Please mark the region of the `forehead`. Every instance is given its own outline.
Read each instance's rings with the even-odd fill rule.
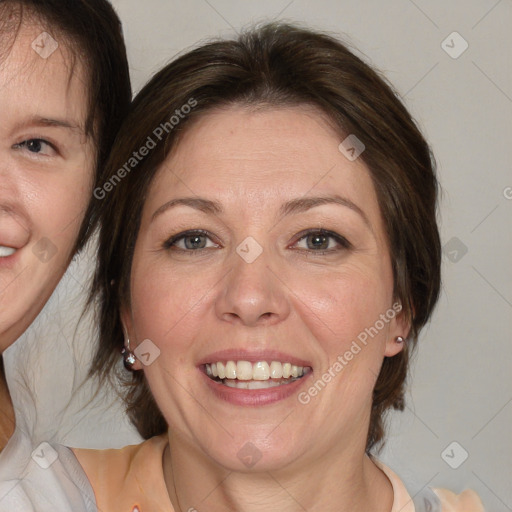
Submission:
[[[44,117],[50,115],[71,118],[83,126],[87,115],[87,92],[85,67],[74,55],[64,37],[54,34],[55,38],[47,32],[45,28],[36,23],[24,20],[15,32],[3,33],[0,38],[1,51],[0,70],[0,106],[5,118],[27,115]]]
[[[367,209],[378,215],[377,199],[369,171],[360,158],[351,162],[337,149],[344,136],[338,133],[324,114],[312,107],[299,107],[250,109],[242,107],[232,107],[207,113],[194,122],[187,130],[159,169],[151,188],[150,196],[155,202],[168,200],[173,197],[198,195],[220,201],[233,201],[234,197],[250,199],[250,208],[268,208],[270,201],[280,202],[298,197],[334,193],[342,193],[354,201],[364,202]]]

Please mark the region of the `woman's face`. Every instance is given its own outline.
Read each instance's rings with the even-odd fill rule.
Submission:
[[[321,114],[311,108],[299,107],[274,110],[233,108],[207,114],[193,125],[159,170],[151,186],[144,208],[134,255],[131,279],[131,306],[123,312],[123,320],[138,358],[135,368],[143,368],[157,402],[171,429],[184,443],[229,469],[274,469],[295,461],[309,464],[317,458],[364,449],[373,389],[384,356],[394,356],[401,348],[393,339],[408,332],[396,312],[401,308],[393,299],[393,276],[384,228],[371,178],[362,160],[349,161],[338,149],[341,140]]]
[[[43,307],[68,265],[88,201],[93,178],[94,150],[90,137],[85,136],[84,126],[87,113],[85,79],[84,70],[77,60],[73,70],[63,41],[55,41],[39,27],[23,24],[12,47],[12,38],[5,35],[0,39],[2,58],[0,64],[0,352],[21,335]]]

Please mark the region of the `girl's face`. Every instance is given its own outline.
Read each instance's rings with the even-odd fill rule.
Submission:
[[[21,335],[43,307],[68,265],[87,205],[92,184],[95,154],[91,138],[85,135],[84,127],[87,114],[87,95],[85,73],[78,60],[73,70],[64,41],[55,40],[39,27],[23,24],[12,47],[12,37],[5,35],[0,39],[2,46],[0,68],[0,352]]]
[[[395,355],[401,348],[393,339],[408,332],[398,313],[400,305],[393,300],[393,277],[387,242],[375,192],[368,170],[359,158],[350,162],[338,148],[341,140],[321,114],[309,107],[251,111],[239,107],[213,112],[200,118],[188,131],[158,171],[148,193],[134,254],[131,279],[131,306],[122,312],[123,320],[138,358],[136,369],[143,369],[160,409],[180,443],[231,470],[283,468],[292,461],[310,463],[319,458],[364,451],[374,384],[384,357]]]

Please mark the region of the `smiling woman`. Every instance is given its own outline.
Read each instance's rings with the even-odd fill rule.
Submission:
[[[94,367],[104,378],[113,377],[121,348],[131,373],[119,376],[125,381],[128,412],[146,441],[143,445],[112,451],[75,451],[94,488],[99,509],[112,511],[261,510],[349,510],[381,512],[399,511],[482,510],[479,498],[469,491],[456,498],[446,491],[426,489],[412,501],[399,478],[373,456],[384,439],[383,415],[391,407],[402,409],[409,356],[437,300],[440,283],[440,246],[436,218],[437,184],[429,147],[401,102],[381,77],[334,38],[293,26],[272,24],[245,33],[236,40],[212,42],[182,56],[158,73],[136,98],[111,155],[108,169],[115,172],[174,110],[193,97],[198,105],[115,189],[103,207],[98,268],[91,297],[99,298],[101,339]]]
[[[2,285],[2,314],[0,319],[1,345],[2,350],[18,337],[36,316],[52,292],[61,276],[60,268],[66,265],[72,255],[82,218],[89,200],[88,193],[93,180],[94,150],[93,139],[85,135],[85,122],[87,114],[83,85],[85,70],[79,66],[71,78],[63,51],[45,61],[30,46],[41,30],[38,26],[21,24],[6,59],[2,63],[1,83],[2,135],[3,146],[2,171],[1,245],[4,257],[0,260]],[[54,257],[44,257],[49,250]]]
[[[64,2],[60,0],[0,0],[0,250],[0,356],[24,332],[46,303],[75,253],[83,248],[96,223],[97,212],[90,198],[94,184],[102,179],[102,170],[109,150],[121,121],[128,109],[131,94],[125,48],[118,18],[109,3],[103,0]],[[15,412],[8,390],[2,362],[0,366],[0,451],[0,510],[31,510],[37,501],[37,510],[60,510],[59,506],[65,503],[65,510],[93,510],[93,505],[86,498],[89,486],[80,484],[70,490],[58,479],[77,471],[77,463],[69,449],[58,448],[60,462],[54,466],[54,471],[39,471],[30,456],[34,449]],[[41,489],[53,481],[47,492],[41,495]]]

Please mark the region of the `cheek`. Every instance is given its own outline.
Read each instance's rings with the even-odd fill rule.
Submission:
[[[61,248],[71,249],[74,244],[79,229],[83,220],[90,200],[93,178],[93,171],[89,162],[87,166],[84,164],[57,172],[50,177],[46,176],[44,181],[31,184],[28,194],[28,209],[31,213],[32,219],[41,234],[55,240]]]
[[[294,307],[312,337],[311,346],[316,347],[315,351],[320,364],[310,388],[305,390],[314,404],[321,408],[327,422],[331,422],[333,430],[346,421],[346,416],[365,415],[371,403],[372,393],[383,359],[389,323],[384,323],[380,319],[392,305],[392,281],[383,268],[382,273],[355,266],[347,266],[343,272],[333,272],[323,278],[302,277],[296,281],[294,291],[298,292]],[[318,380],[326,381],[325,392],[323,385],[314,387]]]
[[[136,344],[148,339],[157,346],[160,352],[154,363],[143,368],[153,395],[170,423],[180,430],[185,428],[180,422],[180,418],[187,417],[187,408],[194,411],[196,403],[189,401],[192,395],[184,392],[184,386],[195,378],[196,367],[190,363],[197,348],[196,342],[204,333],[206,317],[205,308],[210,309],[207,292],[210,287],[204,286],[204,280],[196,276],[178,276],[169,269],[163,270],[160,263],[149,263],[136,253],[132,268],[131,296],[132,332]]]
[[[392,291],[392,281],[383,269],[373,269],[356,265],[347,265],[340,271],[332,271],[327,274],[318,276],[310,275],[304,275],[297,279],[294,286],[298,299],[296,308],[301,310],[301,315],[311,328],[312,332],[316,331],[322,334],[322,338],[337,346],[341,346],[357,337],[360,332],[374,324],[381,314],[391,307]]]
[[[135,334],[138,341],[147,338],[152,340],[164,350],[166,346],[172,345],[174,355],[179,356],[177,349],[180,345],[190,348],[190,341],[204,323],[204,309],[210,296],[212,285],[207,282],[204,277],[192,272],[183,275],[179,270],[168,268],[161,260],[166,254],[160,255],[153,261],[136,251],[132,268],[131,300]]]

